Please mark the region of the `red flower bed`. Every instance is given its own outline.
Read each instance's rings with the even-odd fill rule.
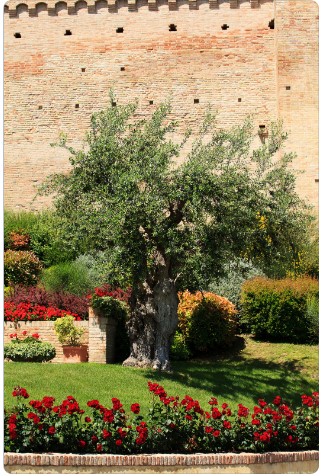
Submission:
[[[181,400],[178,396],[169,396],[158,383],[148,382],[149,389],[153,396],[152,407],[145,419],[140,413],[140,404],[132,403],[130,412],[126,413],[120,400],[114,397],[109,408],[95,399],[86,403],[92,414],[87,416],[74,397],[70,395],[60,404],[55,404],[55,397],[46,396],[41,400],[30,400],[28,406],[25,402],[29,395],[26,389],[19,387],[14,388],[13,395],[19,399],[13,410],[5,413],[5,433],[4,442],[6,451],[22,452],[101,453],[132,454],[136,453],[207,452],[255,452],[309,450],[318,448],[318,416],[319,396],[316,391],[310,396],[302,395],[302,407],[293,409],[278,395],[270,405],[261,398],[252,411],[240,403],[236,412],[230,409],[227,403],[220,405],[214,396],[209,402],[210,407],[206,412],[200,405],[198,401],[187,395]]]
[[[37,320],[42,321],[51,320],[55,320],[60,317],[62,317],[69,314],[75,317],[75,320],[82,320],[82,317],[75,313],[69,310],[64,310],[52,307],[43,306],[36,304],[32,304],[29,302],[23,302],[16,304],[11,301],[6,301],[4,304],[4,321],[33,321]]]
[[[23,303],[29,303],[32,305],[37,305],[49,308],[55,308],[61,310],[67,310],[69,314],[77,315],[84,319],[88,318],[88,301],[86,297],[81,297],[65,292],[51,292],[47,291],[43,288],[36,286],[25,286],[17,285],[11,290],[9,295],[5,298],[5,302],[12,302],[17,306]]]

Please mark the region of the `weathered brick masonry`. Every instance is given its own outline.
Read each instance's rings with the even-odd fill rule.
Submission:
[[[89,308],[89,320],[85,321],[75,321],[75,325],[84,329],[84,333],[82,337],[82,343],[88,345],[88,350],[89,362],[104,363],[110,363],[114,362],[115,354],[115,339],[116,321],[94,312],[93,309]],[[56,350],[56,357],[51,361],[55,363],[60,363],[64,361],[62,345],[59,342],[54,330],[54,321],[27,321],[9,322],[4,322],[4,343],[11,342],[10,334],[18,333],[19,338],[26,329],[29,335],[33,333],[39,333],[41,340],[53,344]]]
[[[290,135],[287,147],[298,155],[293,167],[306,170],[298,179],[298,191],[317,206],[318,123],[318,5],[311,0],[111,0],[65,1],[8,0],[4,12],[5,46],[4,78],[5,82],[5,206],[12,209],[45,207],[49,202],[49,198],[38,198],[33,204],[34,187],[50,173],[68,170],[67,152],[49,146],[56,141],[60,132],[67,133],[73,146],[81,146],[91,113],[107,106],[109,88],[114,87],[118,103],[124,103],[135,98],[139,101],[138,115],[147,115],[161,102],[172,96],[173,114],[180,122],[181,131],[188,126],[196,128],[209,102],[218,112],[218,124],[224,126],[240,123],[247,114],[254,114],[255,127],[266,124],[271,119],[282,118]]]

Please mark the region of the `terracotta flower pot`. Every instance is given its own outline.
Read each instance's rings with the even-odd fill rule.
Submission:
[[[68,346],[64,345],[63,348],[64,362],[68,363],[87,362],[88,360],[88,345],[72,346]]]

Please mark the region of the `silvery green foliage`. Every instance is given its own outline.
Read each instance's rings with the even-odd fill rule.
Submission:
[[[245,260],[238,260],[232,262],[225,266],[225,274],[216,281],[209,285],[209,290],[218,295],[225,297],[234,304],[240,312],[240,299],[241,287],[244,281],[245,281],[256,276],[264,276],[264,273],[250,262],[246,262]]]
[[[115,257],[117,250],[113,248],[105,251],[99,251],[80,255],[75,261],[76,264],[86,268],[86,273],[88,278],[91,283],[92,288],[99,286],[105,283],[108,283],[112,285],[119,285],[125,287],[127,286],[130,279],[122,269],[117,266],[117,256]]]
[[[286,137],[280,125],[273,123],[268,126],[269,134],[268,140],[257,148],[253,147],[253,128],[250,120],[228,130],[219,129],[211,112],[207,114],[185,160],[177,162],[188,135],[178,144],[168,138],[177,125],[170,120],[170,104],[163,104],[147,119],[141,119],[136,115],[137,103],[114,107],[93,114],[84,149],[78,151],[68,146],[66,136],[61,136],[60,145],[69,151],[72,170],[68,175],[55,175],[48,180],[43,189],[56,194],[55,203],[57,213],[68,220],[66,235],[76,249],[85,249],[92,253],[110,251],[111,268],[119,275],[128,276],[131,283],[135,284],[154,278],[158,266],[156,258],[160,253],[165,260],[170,274],[178,287],[197,288],[198,283],[206,283],[223,274],[225,263],[245,254],[261,269],[265,264],[289,262],[297,252],[303,239],[308,221],[307,208],[295,192],[295,176],[289,167],[293,154],[279,152]],[[258,225],[258,216],[263,216],[267,224],[263,230]]]

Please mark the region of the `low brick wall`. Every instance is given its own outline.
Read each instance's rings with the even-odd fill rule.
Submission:
[[[106,363],[110,363],[114,362],[115,352],[114,340],[115,336],[116,324],[115,320],[96,313],[89,307],[89,320],[85,321],[75,321],[75,325],[84,329],[82,343],[88,345],[89,362]],[[56,349],[56,357],[50,362],[59,363],[63,362],[63,353],[62,346],[59,342],[54,329],[54,321],[25,321],[11,322],[4,322],[4,344],[11,342],[10,334],[17,333],[19,337],[25,329],[29,335],[35,333],[39,333],[41,340],[52,343]]]
[[[292,474],[313,473],[318,470],[319,451],[306,451],[304,452],[283,452],[259,454],[247,453],[236,454],[232,453],[220,454],[195,454],[191,455],[173,454],[132,455],[128,456],[118,455],[93,455],[59,454],[52,453],[44,454],[33,454],[4,453],[4,466],[6,471],[10,473],[61,473],[94,474],[119,473],[124,474],[137,473],[142,474],[165,473],[195,473],[222,474],[227,473],[238,474]]]

